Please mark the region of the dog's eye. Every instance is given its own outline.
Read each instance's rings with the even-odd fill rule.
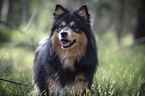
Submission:
[[[63,25],[59,25],[58,28],[57,32],[58,32],[63,29],[64,26]]]
[[[79,27],[75,26],[72,26],[73,29],[77,29]]]
[[[79,27],[75,26],[73,26],[71,27],[73,31],[77,33],[81,33],[81,29],[80,31]]]
[[[60,25],[59,28],[61,29],[65,26],[62,25]]]

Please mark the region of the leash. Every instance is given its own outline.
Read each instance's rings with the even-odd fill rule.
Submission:
[[[22,85],[29,86],[33,86],[35,83],[31,85],[24,83],[14,81],[2,78],[0,78],[0,80],[12,83]]]

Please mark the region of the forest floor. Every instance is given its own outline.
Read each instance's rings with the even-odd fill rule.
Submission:
[[[114,32],[109,32],[102,37],[100,39],[96,37],[97,41],[98,49],[99,67],[98,65],[97,71],[94,77],[94,81],[92,85],[91,91],[86,91],[86,96],[138,96],[145,95],[145,64],[145,46],[139,45],[132,45],[132,38],[128,37],[123,38],[122,46],[118,47],[116,38],[115,37],[113,33]],[[34,59],[34,52],[28,48],[27,47],[1,46],[0,51],[0,78],[3,78],[11,80],[18,82],[26,83],[30,85],[32,84],[33,63]],[[10,83],[5,81],[0,80],[0,96],[29,96],[33,89],[33,86],[28,86]]]

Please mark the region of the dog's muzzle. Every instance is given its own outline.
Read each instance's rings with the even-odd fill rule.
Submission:
[[[60,35],[61,33],[61,37],[66,38],[68,36],[68,32],[61,32]]]
[[[76,43],[76,39],[72,40],[69,39],[69,32],[65,31],[61,31],[63,32],[60,32],[59,36],[60,34],[59,38],[61,43],[61,46],[63,49],[72,47],[72,45]]]

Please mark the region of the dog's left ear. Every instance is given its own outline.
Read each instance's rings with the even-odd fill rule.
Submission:
[[[85,23],[89,23],[90,21],[89,22],[90,16],[89,12],[88,14],[88,9],[86,5],[82,5],[79,9],[76,10],[76,12],[83,20],[84,18]]]
[[[53,15],[54,15],[54,19],[57,20],[58,20],[61,15],[65,15],[64,14],[69,12],[69,11],[59,4],[57,4],[55,8],[55,11]]]

